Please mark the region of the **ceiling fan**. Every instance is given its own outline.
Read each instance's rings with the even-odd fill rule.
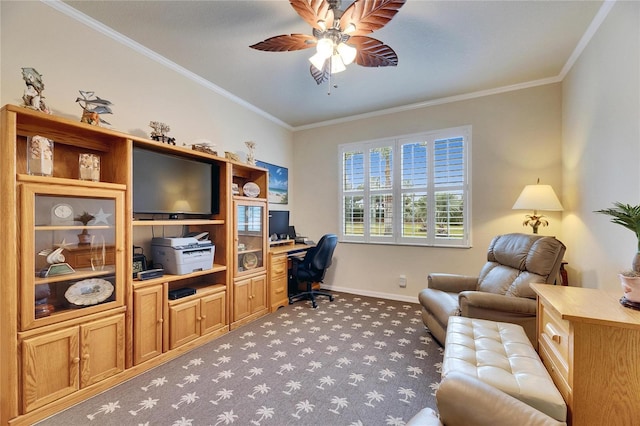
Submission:
[[[289,0],[292,7],[313,29],[313,35],[295,34],[275,36],[250,46],[254,49],[273,52],[292,51],[316,47],[316,53],[309,59],[311,63],[310,71],[317,84],[330,80],[331,75],[345,70],[347,65],[355,61],[359,65],[367,67],[397,66],[398,58],[394,50],[380,41],[366,35],[385,26],[396,14],[407,0],[355,0],[345,11],[340,10],[341,0]]]

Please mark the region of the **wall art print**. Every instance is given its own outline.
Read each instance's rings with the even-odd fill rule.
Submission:
[[[255,164],[259,167],[265,168],[269,171],[268,194],[268,202],[271,204],[288,204],[288,169],[286,168],[257,160]]]

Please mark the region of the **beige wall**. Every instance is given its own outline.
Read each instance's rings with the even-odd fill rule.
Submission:
[[[430,272],[441,272],[477,274],[486,260],[486,249],[493,235],[511,232],[531,232],[530,228],[521,227],[525,212],[510,210],[524,185],[535,183],[538,177],[545,183],[551,184],[561,196],[561,84],[543,86],[399,113],[297,132],[294,136],[294,170],[292,179],[296,182],[295,196],[296,202],[292,220],[298,231],[316,240],[325,233],[338,231],[339,201],[337,197],[339,166],[337,146],[344,143],[368,140],[464,125],[472,125],[472,249],[462,249],[354,244],[341,243],[336,250],[335,261],[326,282],[336,289],[351,289],[363,294],[389,296],[405,300],[415,300],[419,291],[426,286],[426,275]],[[540,229],[540,234],[561,236],[561,213],[550,213],[550,227]],[[397,283],[400,273],[408,277],[408,285],[404,290]]]
[[[147,138],[151,130],[149,121],[161,121],[171,126],[170,136],[175,137],[178,144],[189,143],[202,137],[216,143],[218,152],[223,156],[225,150],[246,152],[245,141],[252,140],[257,143],[256,158],[290,168],[292,155],[292,132],[260,115],[140,53],[40,2],[13,2],[1,1],[1,68],[0,104],[20,104],[25,85],[21,75],[21,67],[33,67],[43,74],[45,86],[44,93],[48,107],[57,115],[79,120],[82,108],[74,102],[80,90],[94,91],[96,95],[113,102],[113,114],[104,116],[114,129]]]
[[[569,248],[566,257],[569,263],[569,272],[575,282],[585,287],[594,287],[621,291],[615,274],[624,269],[629,269],[636,247],[636,239],[632,232],[610,222],[607,216],[597,215],[592,211],[609,207],[616,201],[637,205],[640,199],[640,2],[618,1],[563,83],[563,186],[565,211],[562,233]]]

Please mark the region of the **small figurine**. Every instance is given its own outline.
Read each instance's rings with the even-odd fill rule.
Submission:
[[[256,143],[252,141],[246,141],[245,144],[247,147],[249,151],[247,157],[247,164],[252,165],[256,165],[255,152]]]
[[[166,135],[170,130],[170,126],[164,123],[155,121],[150,121],[149,125],[153,130],[151,133],[151,139],[161,142],[173,145],[176,145],[175,138],[167,137]]]
[[[38,71],[33,68],[22,68],[22,75],[27,87],[26,88],[22,97],[23,103],[23,107],[43,112],[47,114],[51,114],[44,101],[44,97],[42,93],[44,89],[44,85],[42,79],[42,75]]]
[[[191,144],[193,150],[206,153],[217,156],[218,154],[216,149],[216,144],[214,144],[210,141],[205,139],[198,139]]]
[[[113,114],[109,106],[113,104],[110,101],[96,97],[92,99],[94,95],[94,91],[79,91],[82,97],[76,98],[76,102],[79,103],[83,110],[81,122],[98,126],[102,123],[109,125],[111,125],[100,117],[101,114]]]
[[[67,263],[65,263],[65,257],[62,253],[63,251],[69,244],[64,239],[60,244],[56,244],[57,248],[45,249],[40,251],[38,254],[42,256],[46,256],[46,261],[49,266],[47,268],[40,270],[39,276],[43,278],[45,277],[72,273],[76,271]],[[46,298],[45,294],[36,298],[39,299]]]

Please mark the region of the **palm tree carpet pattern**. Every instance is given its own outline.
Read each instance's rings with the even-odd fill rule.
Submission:
[[[40,422],[40,426],[57,425],[167,425],[175,426],[226,425],[346,425],[403,425],[423,407],[435,408],[435,394],[440,378],[443,349],[431,337],[422,322],[418,304],[334,292],[335,300],[318,299],[319,307],[313,310],[307,301],[289,305],[96,396]]]

